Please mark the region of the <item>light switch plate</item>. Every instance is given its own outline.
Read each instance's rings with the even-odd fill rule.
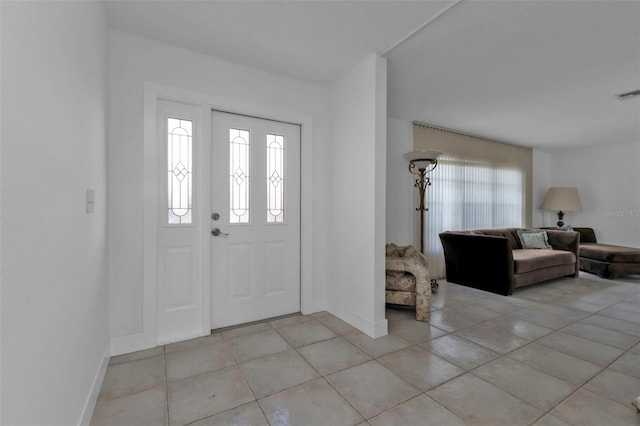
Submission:
[[[87,214],[91,214],[94,213],[95,209],[95,191],[92,189],[87,189],[86,194],[86,210]]]

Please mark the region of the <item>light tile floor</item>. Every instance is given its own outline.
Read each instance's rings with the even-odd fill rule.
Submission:
[[[510,298],[444,282],[434,297],[431,323],[416,322],[411,311],[387,309],[390,335],[374,340],[327,312],[305,316],[299,315],[214,333],[206,337],[111,358],[91,425],[141,426],[146,425],[374,425],[580,425],[640,425],[640,416],[629,403],[640,394],[640,278],[607,281],[584,273],[577,279],[565,278],[517,290]]]

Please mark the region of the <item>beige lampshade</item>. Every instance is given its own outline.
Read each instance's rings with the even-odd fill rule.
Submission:
[[[540,208],[544,210],[561,211],[576,211],[581,210],[581,205],[577,188],[573,187],[550,187]]]

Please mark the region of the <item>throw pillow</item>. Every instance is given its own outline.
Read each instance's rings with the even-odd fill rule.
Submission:
[[[552,249],[552,246],[548,242],[548,237],[545,231],[518,230],[517,233],[521,243],[523,249]]]

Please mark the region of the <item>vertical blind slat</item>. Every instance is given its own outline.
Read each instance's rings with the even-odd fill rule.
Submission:
[[[433,184],[427,189],[426,200],[428,211],[423,213],[425,222],[425,254],[429,261],[431,278],[441,278],[445,276],[444,256],[439,238],[440,233],[447,230],[465,230],[516,227],[523,226],[525,218],[525,171],[514,168],[505,168],[490,164],[450,157],[442,157],[430,177]]]

